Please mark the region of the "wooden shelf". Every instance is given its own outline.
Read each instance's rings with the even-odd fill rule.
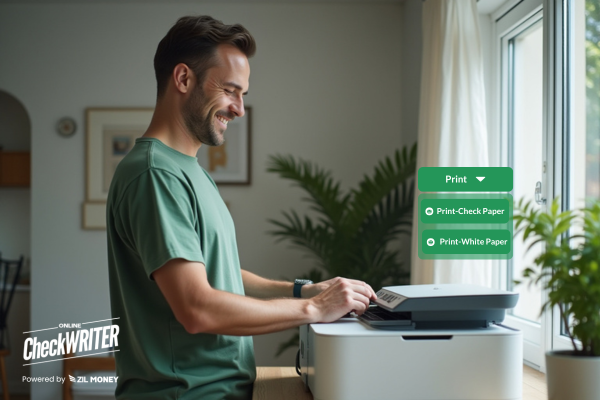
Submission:
[[[29,187],[31,171],[30,152],[8,152],[0,151],[0,187]]]

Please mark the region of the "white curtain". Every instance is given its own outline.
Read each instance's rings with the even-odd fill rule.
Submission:
[[[489,167],[483,69],[476,0],[428,0],[423,3],[423,49],[418,139],[418,150],[417,167]],[[413,284],[442,283],[469,283],[491,286],[491,260],[421,260],[418,255],[418,214],[415,209],[413,224],[411,280]],[[417,189],[415,200],[416,206],[419,193]]]

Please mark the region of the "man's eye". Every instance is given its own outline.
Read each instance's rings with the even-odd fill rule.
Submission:
[[[233,94],[234,92],[232,90],[224,89],[225,92],[229,94]]]

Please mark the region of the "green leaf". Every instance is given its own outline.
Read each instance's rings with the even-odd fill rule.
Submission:
[[[381,162],[377,166],[371,176],[365,176],[359,184],[358,189],[351,189],[351,197],[348,204],[348,211],[344,216],[344,223],[347,227],[350,233],[354,233],[358,231],[375,208],[395,189],[402,185],[410,182],[411,186],[414,186],[413,178],[416,170],[416,144],[410,149],[410,156],[406,155],[406,148],[403,149],[402,154],[397,150],[394,159],[394,164],[388,156]]]
[[[600,273],[598,265],[600,261],[600,202],[596,201],[584,209],[560,211],[560,204],[557,198],[552,201],[547,212],[535,209],[529,202],[525,203],[524,199],[515,202],[514,218],[516,229],[523,231],[523,241],[529,240],[528,252],[537,244],[542,243],[544,247],[534,260],[536,267],[523,269],[523,279],[531,284],[538,284],[548,291],[548,300],[541,306],[541,311],[551,307],[559,306],[563,321],[571,321],[566,331],[572,340],[574,350],[586,355],[600,355]],[[572,226],[581,227],[583,233],[569,234]],[[578,349],[575,338],[582,343],[582,349]]]
[[[330,172],[322,169],[307,161],[301,159],[297,161],[291,156],[285,156],[277,155],[269,157],[267,172],[278,173],[282,178],[291,180],[295,186],[297,186],[304,190],[309,196],[302,198],[309,203],[311,208],[321,214],[334,226],[339,225],[345,211],[349,197],[341,195],[339,183],[334,182]]]
[[[394,284],[408,283],[409,269],[399,261],[400,253],[393,249],[395,241],[403,234],[411,235],[412,217],[415,193],[414,182],[417,151],[415,145],[410,148],[405,147],[379,162],[371,173],[364,176],[356,188],[351,189],[345,193],[341,190],[341,183],[335,180],[330,172],[308,161],[289,156],[277,155],[269,158],[268,170],[291,182],[293,186],[301,188],[304,195],[301,200],[308,204],[309,213],[302,216],[295,210],[283,212],[281,217],[268,220],[273,229],[268,232],[277,242],[284,241],[301,250],[312,260],[324,279],[339,276],[345,276],[364,280],[376,288],[384,286],[386,282]]]

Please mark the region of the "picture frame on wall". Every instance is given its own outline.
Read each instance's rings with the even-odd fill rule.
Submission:
[[[106,229],[105,220],[105,214],[106,202],[111,181],[118,164],[134,146],[136,138],[141,137],[149,126],[153,113],[153,108],[87,108],[86,114],[86,199],[83,208],[82,224],[84,229]]]
[[[251,133],[252,111],[252,107],[246,107],[244,116],[240,118],[235,118],[227,124],[227,128],[224,134],[225,142],[219,146],[212,146],[202,145],[197,154],[198,163],[204,168],[218,185],[251,185]]]
[[[83,212],[82,223],[84,229],[89,230],[106,230],[106,202],[101,202],[87,201],[84,202],[82,212]]]

